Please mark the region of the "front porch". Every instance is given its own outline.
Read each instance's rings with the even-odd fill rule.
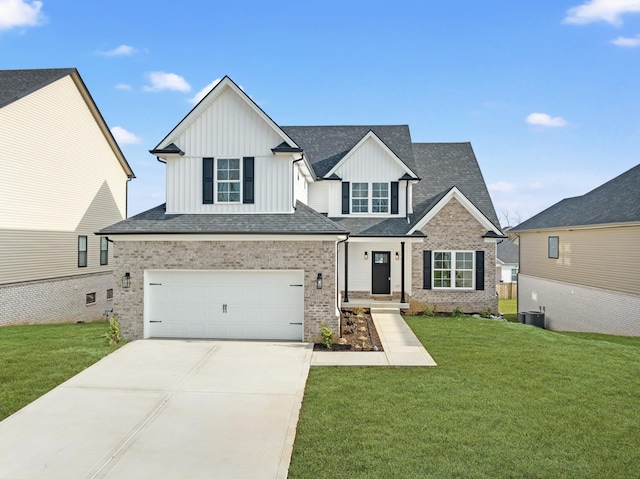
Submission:
[[[393,300],[384,300],[369,298],[360,298],[358,299],[349,299],[348,303],[341,299],[340,304],[340,308],[343,310],[352,310],[357,308],[372,309],[399,309],[406,310],[410,309],[410,304],[406,302],[401,302]]]

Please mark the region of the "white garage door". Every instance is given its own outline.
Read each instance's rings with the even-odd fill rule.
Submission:
[[[263,339],[303,340],[304,271],[185,271],[145,271],[145,337]]]

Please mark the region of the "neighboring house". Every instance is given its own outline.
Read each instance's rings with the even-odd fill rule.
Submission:
[[[517,282],[519,255],[519,249],[518,244],[509,239],[505,239],[498,242],[497,247],[496,281],[500,283],[513,283]]]
[[[520,261],[518,305],[520,311],[544,311],[546,315],[546,326],[556,330],[579,331],[623,335],[640,335],[640,191],[640,164],[585,195],[563,200],[514,228],[520,239]]]
[[[265,338],[315,341],[324,322],[337,334],[340,308],[359,298],[394,299],[418,309],[429,303],[446,312],[458,307],[468,312],[497,309],[494,272],[496,241],[504,237],[471,146],[467,143],[412,143],[408,126],[279,126],[226,76],[151,152],[167,167],[167,203],[99,231],[114,242],[116,260],[115,273],[126,287],[116,289],[115,306],[127,338],[164,337]]]
[[[76,321],[84,321],[104,317],[105,310],[111,310],[113,301],[112,248],[107,239],[94,236],[96,230],[126,218],[127,185],[133,174],[76,69],[16,70],[0,71],[0,221],[0,325]]]

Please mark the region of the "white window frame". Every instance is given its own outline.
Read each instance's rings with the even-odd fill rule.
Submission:
[[[390,214],[391,208],[391,186],[390,182],[367,182],[361,181],[359,182],[351,182],[350,191],[350,213],[358,215],[362,214],[377,215],[386,215]],[[366,197],[364,196],[354,197],[354,185],[367,185],[367,193]],[[374,197],[374,185],[386,185],[386,189],[387,195],[385,196]],[[385,211],[374,211],[374,200],[386,200],[386,206]],[[360,200],[358,201],[366,200],[366,211],[355,211],[354,206],[354,200]]]
[[[432,257],[432,289],[449,290],[475,290],[475,275],[476,267],[475,260],[476,260],[474,251],[464,250],[434,250]],[[471,272],[471,286],[456,286],[456,276],[458,271]],[[467,268],[457,268],[457,254],[467,254],[471,255],[471,261],[472,265],[471,269]],[[449,276],[450,286],[437,286],[436,271],[450,271],[450,278]],[[439,253],[450,254],[450,268],[436,268],[436,258]]]
[[[214,171],[214,182],[215,186],[214,190],[214,203],[223,204],[241,204],[243,196],[243,162],[241,157],[230,157],[228,158],[215,158]],[[232,160],[238,161],[238,180],[220,179],[218,178],[219,168],[219,163],[222,159],[227,161]],[[238,201],[223,201],[219,199],[219,185],[222,184],[229,184],[238,183]]]

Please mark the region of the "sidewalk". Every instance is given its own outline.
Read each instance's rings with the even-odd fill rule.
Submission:
[[[397,308],[371,308],[371,315],[382,344],[383,352],[341,352],[313,351],[311,362],[311,366],[436,366],[435,362],[405,322]]]

